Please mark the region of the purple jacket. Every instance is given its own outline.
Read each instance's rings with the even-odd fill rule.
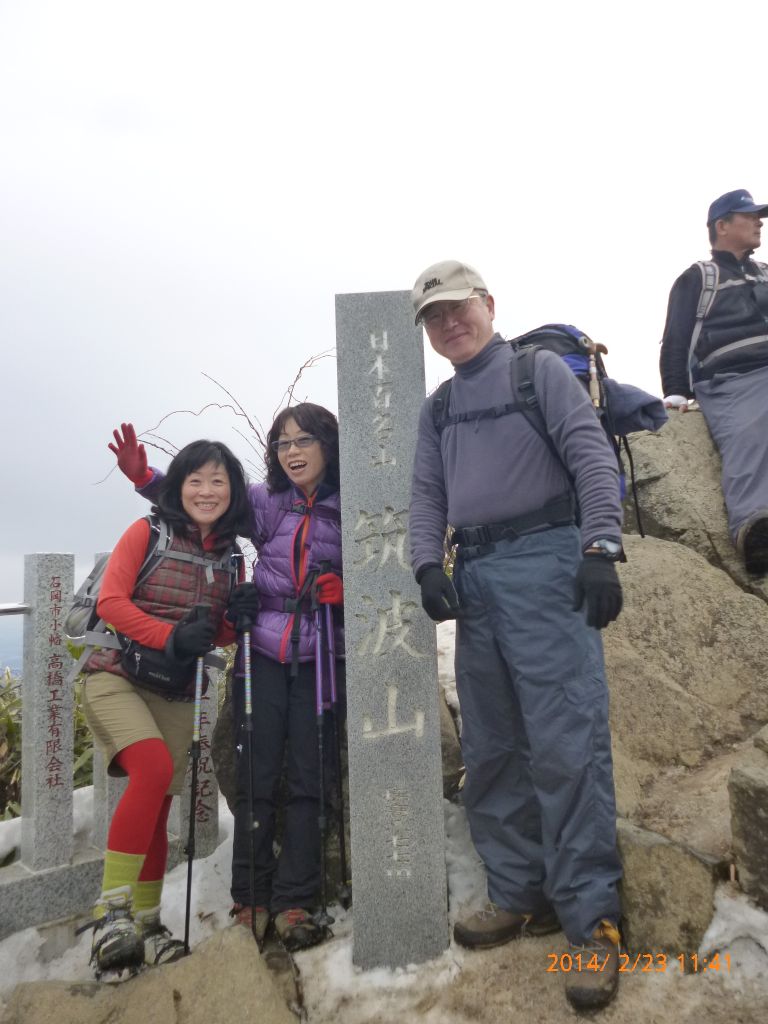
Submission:
[[[249,496],[252,510],[251,539],[258,553],[253,578],[262,599],[262,606],[252,631],[252,649],[283,663],[290,662],[292,657],[290,637],[295,615],[283,609],[284,599],[295,599],[308,572],[318,568],[342,575],[340,501],[339,491],[329,492],[322,484],[310,505],[303,493],[295,488],[272,495],[263,483],[249,485]],[[315,660],[315,630],[311,613],[306,607],[301,616],[299,661]],[[339,622],[339,609],[334,609],[337,657],[344,657],[343,627]]]
[[[303,492],[293,487],[284,492],[270,493],[265,483],[249,484],[248,492],[251,508],[250,538],[259,556],[254,566],[253,580],[262,599],[262,605],[252,629],[251,649],[284,664],[292,661],[291,635],[294,624],[294,613],[284,608],[286,599],[295,599],[307,574],[316,568],[342,575],[340,501],[339,491],[330,491],[322,483],[309,502]],[[316,634],[312,614],[307,600],[300,615],[299,661],[315,661]],[[344,658],[344,637],[340,608],[334,608],[336,657]],[[138,493],[152,501],[162,478],[161,472],[152,467],[153,479]]]

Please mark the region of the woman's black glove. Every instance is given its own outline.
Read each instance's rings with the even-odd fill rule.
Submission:
[[[583,558],[575,579],[573,609],[578,612],[586,603],[586,617],[587,625],[601,630],[617,618],[622,608],[622,591],[614,562],[604,556],[587,554]]]
[[[260,597],[256,586],[252,583],[243,583],[236,586],[232,591],[226,611],[225,616],[234,625],[238,632],[248,629],[260,608]]]
[[[420,570],[417,579],[421,589],[422,606],[432,620],[439,622],[459,617],[460,609],[458,596],[452,581],[444,572],[440,565],[427,565]]]
[[[179,622],[172,632],[171,637],[173,654],[177,659],[182,660],[203,656],[215,647],[216,628],[209,618],[201,618],[193,621],[185,620]]]

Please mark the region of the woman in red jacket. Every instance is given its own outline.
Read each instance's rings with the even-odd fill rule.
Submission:
[[[101,895],[94,908],[92,958],[96,974],[177,960],[184,948],[160,923],[160,902],[167,857],[167,820],[173,794],[181,793],[193,728],[195,666],[217,644],[233,643],[235,633],[223,618],[235,578],[236,535],[247,531],[249,516],[246,483],[241,464],[223,444],[199,440],[186,447],[172,460],[152,512],[170,528],[172,538],[148,573],[139,573],[151,548],[153,524],[148,517],[135,522],[117,542],[104,576],[96,611],[120,638],[121,649],[97,648],[86,661],[83,703],[86,719],[113,775],[128,776],[128,785],[115,810],[109,830]],[[198,605],[208,606],[205,616],[195,613]]]

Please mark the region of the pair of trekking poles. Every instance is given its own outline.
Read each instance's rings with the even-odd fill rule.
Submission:
[[[327,712],[332,720],[335,771],[338,790],[339,849],[341,881],[337,888],[338,900],[345,909],[351,904],[346,845],[342,767],[336,674],[335,639],[332,606],[319,603],[316,582],[320,571],[315,571],[310,590],[313,621],[315,632],[315,695],[319,772],[319,801],[318,820],[320,835],[320,909],[315,916],[315,923],[325,931],[334,921],[327,908],[326,850],[328,827],[326,811],[325,742],[325,725]],[[242,615],[237,621],[237,629],[242,635],[244,662],[244,711],[245,753],[248,770],[247,796],[249,812],[249,869],[251,885],[251,907],[255,906],[255,831],[258,826],[253,814],[253,725],[251,647],[251,619]],[[190,751],[192,769],[188,843],[186,849],[188,860],[184,946],[185,954],[189,953],[192,875],[195,850],[195,834],[197,779],[201,753],[200,732],[204,657],[197,657],[193,733]],[[198,617],[209,613],[209,606],[201,605],[195,607]],[[252,929],[256,938],[255,917],[252,913]]]
[[[332,717],[335,770],[338,789],[339,818],[339,846],[341,881],[337,889],[338,900],[345,909],[351,904],[351,892],[348,878],[341,755],[341,737],[338,718],[338,694],[336,678],[335,640],[332,607],[318,601],[316,581],[320,571],[316,571],[310,589],[313,621],[315,632],[315,701],[318,747],[319,777],[319,799],[318,820],[320,836],[320,909],[314,916],[315,923],[325,932],[334,921],[327,908],[326,849],[328,826],[326,811],[325,738],[326,711]],[[253,727],[251,649],[251,620],[244,616],[237,622],[237,629],[242,635],[244,658],[244,710],[245,754],[247,761],[247,797],[249,812],[249,866],[251,886],[251,907],[255,906],[255,831],[258,826],[253,814]],[[252,916],[252,928],[256,939],[255,917]]]

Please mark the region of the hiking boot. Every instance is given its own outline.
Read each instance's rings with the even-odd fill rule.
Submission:
[[[121,972],[126,969],[135,974],[144,964],[144,941],[141,926],[134,921],[131,911],[130,886],[123,886],[102,894],[94,909],[94,920],[79,929],[78,933],[93,928],[93,936],[90,961],[98,981],[105,972]]]
[[[276,934],[288,951],[293,951],[308,948],[322,942],[325,937],[325,932],[304,908],[291,908],[275,914],[274,923]]]
[[[142,930],[144,941],[144,963],[148,966],[158,966],[177,961],[185,955],[185,947],[183,941],[173,938],[170,930],[161,923],[159,910],[138,911],[135,916],[135,920]]]
[[[768,570],[768,513],[753,518],[743,525],[738,532],[736,543],[737,552],[743,556],[746,570],[751,574],[764,575]]]
[[[514,939],[530,936],[542,936],[559,931],[561,926],[555,913],[551,910],[536,915],[507,911],[489,902],[485,908],[475,913],[463,921],[457,922],[454,927],[454,939],[461,946],[471,949],[486,949],[501,945]]]
[[[261,945],[264,940],[269,923],[270,917],[269,911],[264,906],[257,906],[253,907],[235,903],[230,911],[229,916],[235,918],[235,923],[249,929],[255,936],[257,942]]]
[[[565,975],[565,994],[570,1005],[578,1011],[589,1011],[601,1009],[613,1001],[618,987],[620,934],[615,924],[604,919],[595,930],[591,941],[583,945],[570,944],[570,953],[573,959],[573,969]]]

